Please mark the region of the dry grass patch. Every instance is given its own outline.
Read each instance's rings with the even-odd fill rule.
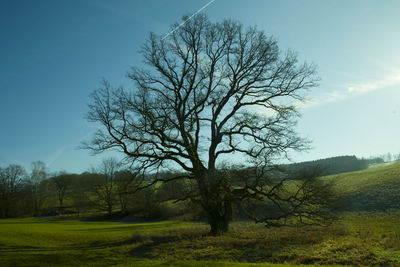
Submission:
[[[324,265],[385,266],[400,266],[400,258],[392,257],[388,250],[397,250],[400,240],[399,235],[382,235],[377,231],[378,225],[367,226],[363,224],[363,216],[357,217],[351,215],[347,220],[343,217],[340,222],[328,227],[319,227],[313,226],[272,228],[268,229],[263,226],[252,223],[239,222],[233,223],[230,231],[222,236],[211,236],[207,234],[209,230],[205,224],[176,231],[169,231],[153,235],[136,235],[131,239],[134,244],[131,251],[131,255],[166,260],[191,261],[202,261],[207,260],[258,263],[267,262],[293,265],[302,264]],[[383,221],[375,221],[375,224],[386,223]]]

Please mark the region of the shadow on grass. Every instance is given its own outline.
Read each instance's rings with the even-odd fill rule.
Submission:
[[[25,251],[23,254],[18,252],[14,253],[0,253],[0,266],[4,267],[7,266],[109,266],[118,264],[121,261],[122,257],[116,258],[110,257],[110,253],[104,253],[100,251],[94,251],[90,252],[86,251],[69,251],[47,250],[35,250],[33,251]]]
[[[124,225],[126,226],[121,226],[109,227],[111,226],[105,227],[98,227],[79,229],[74,229],[70,231],[89,233],[87,232],[100,233],[108,232],[127,231],[141,231],[160,230],[165,229],[169,226],[163,225],[128,225],[130,226]]]
[[[372,266],[399,266],[399,262],[386,257],[381,257],[374,249],[374,245],[359,238],[350,236],[340,228],[320,228],[312,227],[268,229],[249,229],[247,227],[232,231],[222,236],[208,236],[206,231],[190,231],[185,234],[177,233],[162,236],[148,235],[137,235],[132,238],[132,243],[136,244],[129,252],[132,257],[166,260],[201,261],[224,261],[258,263],[291,264],[289,265],[314,264]]]

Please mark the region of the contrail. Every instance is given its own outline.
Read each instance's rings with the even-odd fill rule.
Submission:
[[[65,146],[58,149],[55,153],[54,152],[51,156],[46,162],[46,168],[49,168],[63,153],[65,149]]]
[[[174,32],[188,21],[191,19],[200,12],[215,1],[216,0],[212,0],[198,10],[187,19],[180,24],[164,36],[161,40],[163,40],[168,37],[168,36]]]

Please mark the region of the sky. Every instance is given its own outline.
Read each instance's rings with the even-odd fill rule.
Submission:
[[[104,77],[115,86],[133,87],[125,74],[131,67],[142,65],[142,57],[138,51],[151,31],[161,36],[169,32],[173,23],[179,22],[182,15],[193,14],[211,1],[161,0],[117,0],[113,1],[101,0],[0,0],[0,168],[12,164],[19,164],[29,170],[31,162],[41,160],[46,164],[49,171],[83,172],[98,164],[104,158],[114,154],[91,155],[90,151],[79,149],[80,142],[90,139],[97,126],[85,119],[90,92],[100,87],[100,81]],[[289,49],[297,51],[299,60],[316,63],[321,80],[319,86],[308,92],[309,101],[298,107],[302,116],[298,121],[297,132],[313,141],[311,150],[306,153],[292,153],[292,160],[296,162],[342,155],[355,155],[359,157],[367,157],[387,153],[400,154],[400,15],[400,0],[338,0],[324,1],[318,0],[215,0],[200,12],[207,14],[212,21],[235,19],[247,26],[256,26],[276,39],[282,51]]]

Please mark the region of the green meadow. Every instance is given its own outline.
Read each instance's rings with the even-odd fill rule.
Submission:
[[[339,193],[344,195],[349,194],[361,193],[382,186],[391,186],[396,185],[400,183],[400,163],[394,163],[389,165],[385,166],[366,169],[366,170],[351,172],[328,176],[323,178],[324,179],[334,182],[336,188]]]
[[[0,219],[0,266],[294,266],[340,266],[344,265],[359,266],[400,266],[400,212],[396,209],[389,209],[385,211],[374,211],[366,212],[354,211],[341,213],[332,225],[325,227],[312,226],[269,228],[249,222],[237,221],[232,224],[229,232],[222,236],[208,236],[209,226],[201,222],[171,221],[144,222],[126,221],[85,221],[78,218],[63,216],[39,218]],[[400,164],[393,165],[356,172],[324,177],[322,179],[334,182],[337,190],[346,201],[345,205],[355,200],[365,201],[364,205],[379,193],[383,195],[377,200],[387,204],[396,199],[398,191],[397,185],[400,174]]]
[[[335,190],[341,199],[342,209],[349,211],[367,211],[372,212],[377,211],[383,211],[400,210],[400,163],[398,162],[386,166],[371,168],[365,170],[345,173],[337,175],[333,175],[321,178],[327,181],[334,183]]]
[[[0,221],[0,266],[108,266],[112,265],[127,266],[232,266],[232,261],[196,261],[196,255],[184,255],[191,249],[180,251],[181,255],[162,256],[157,259],[161,251],[152,253],[152,244],[156,250],[158,244],[165,245],[161,240],[173,243],[179,241],[186,242],[194,237],[201,239],[205,234],[206,227],[202,224],[172,221],[145,223],[95,222],[80,221],[73,219],[48,218],[44,219],[26,218],[22,219],[5,219]],[[236,263],[237,266],[260,266],[259,264]],[[262,266],[287,266],[278,264],[264,264]],[[203,254],[212,249],[208,246],[203,249]]]
[[[233,223],[231,231],[223,236],[207,236],[208,226],[204,224],[172,221],[144,223],[108,222],[94,222],[55,218],[37,219],[5,219],[0,221],[0,266],[163,266],[263,266],[324,265],[328,266],[343,265],[353,265],[358,266],[367,265],[400,266],[400,214],[376,213],[367,213],[359,214],[349,213],[343,215],[335,224],[328,227],[268,228],[248,222],[239,222]]]

